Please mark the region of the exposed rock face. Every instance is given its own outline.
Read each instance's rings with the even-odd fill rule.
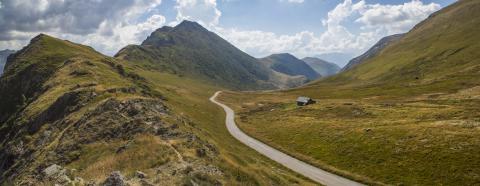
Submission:
[[[116,172],[112,172],[108,178],[107,178],[103,184],[103,186],[126,186],[128,185],[125,180],[125,179],[122,174],[118,171],[114,171]]]
[[[367,60],[372,58],[376,56],[386,47],[392,43],[401,39],[406,34],[398,34],[389,36],[383,38],[379,41],[365,53],[349,61],[349,63],[340,71],[345,71],[350,69],[366,61]]]
[[[60,166],[55,164],[54,164],[43,170],[44,177],[45,176],[49,181],[60,184],[65,184],[70,183],[73,181],[68,177],[67,172],[67,170]]]
[[[4,50],[0,51],[0,76],[3,73],[4,67],[7,60],[7,58],[9,55],[14,53],[16,51],[10,50],[6,49],[8,50]]]

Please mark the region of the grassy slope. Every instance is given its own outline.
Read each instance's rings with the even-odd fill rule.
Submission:
[[[226,129],[224,121],[225,117],[223,110],[217,106],[209,102],[208,98],[212,96],[215,91],[219,90],[219,87],[213,86],[208,83],[200,81],[150,70],[148,63],[136,63],[131,68],[142,76],[147,78],[149,82],[154,82],[155,89],[163,93],[168,100],[167,104],[176,112],[186,116],[192,120],[195,124],[197,129],[201,131],[199,134],[206,139],[218,146],[220,150],[222,159],[220,166],[232,172],[228,176],[233,184],[237,182],[248,185],[268,185],[313,184],[290,171],[260,155],[242,144],[232,137],[230,135]]]
[[[436,14],[416,27],[399,42],[386,48],[380,55],[351,70],[329,78],[315,82],[301,88],[286,91],[248,94],[244,93],[225,93],[222,98],[239,113],[237,120],[241,128],[253,136],[293,155],[317,165],[365,182],[374,184],[437,185],[469,185],[478,184],[480,180],[480,138],[480,111],[477,106],[480,102],[479,57],[480,26],[480,3],[476,1],[460,1]],[[317,99],[318,104],[298,109],[293,102],[299,95],[306,95]]]
[[[2,77],[2,81],[8,81],[15,80],[19,73],[24,73],[26,69],[34,70],[32,74],[40,74],[43,80],[35,90],[35,96],[26,96],[28,100],[21,100],[20,93],[11,94],[27,104],[20,107],[21,115],[9,120],[1,125],[0,132],[12,131],[12,127],[21,126],[20,130],[8,135],[15,140],[9,141],[3,141],[1,148],[19,142],[24,144],[23,149],[32,150],[35,160],[22,169],[22,181],[29,179],[27,174],[39,165],[48,164],[51,160],[50,153],[65,143],[76,143],[65,141],[64,133],[74,130],[71,125],[58,131],[50,128],[55,128],[52,123],[46,123],[35,132],[31,134],[22,129],[24,125],[47,109],[61,96],[70,91],[82,89],[94,91],[99,95],[93,101],[66,117],[65,121],[69,123],[75,122],[109,98],[124,100],[139,98],[144,99],[152,99],[138,93],[108,92],[113,88],[135,87],[138,91],[146,89],[151,94],[161,94],[166,100],[165,104],[179,117],[186,118],[193,123],[193,127],[179,122],[180,130],[193,132],[202,139],[214,144],[220,152],[220,158],[211,162],[221,168],[225,175],[219,179],[222,183],[230,185],[271,185],[312,184],[311,182],[272,162],[239,143],[229,135],[224,125],[224,114],[221,109],[208,101],[209,97],[220,88],[198,80],[194,80],[158,71],[143,63],[135,63],[119,60],[104,56],[88,47],[41,35],[36,44],[31,46],[17,57],[17,61],[8,67],[16,70],[10,70]],[[127,143],[128,139],[114,139],[107,141],[97,141],[81,146],[79,150],[72,151],[68,156],[75,156],[74,161],[64,165],[79,170],[75,174],[89,180],[103,180],[111,171],[120,170],[130,178],[136,170],[142,170],[151,175],[156,174],[153,167],[176,159],[176,155],[172,150],[173,145],[186,157],[190,157],[195,149],[175,145],[175,142],[166,142],[157,136],[145,134],[136,136],[128,149],[120,155],[115,155],[117,149]],[[47,129],[52,132],[51,140],[45,148],[34,150],[36,141],[44,135]],[[119,68],[127,74],[138,74],[146,79],[139,82],[123,76],[119,72]],[[165,122],[177,122],[172,118],[166,117]],[[15,91],[23,91],[21,86]]]

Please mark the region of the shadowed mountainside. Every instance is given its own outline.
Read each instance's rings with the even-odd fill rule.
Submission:
[[[318,73],[307,64],[303,61],[290,54],[284,53],[280,54],[274,54],[264,58],[259,59],[261,63],[275,71],[289,75],[294,76],[304,76],[309,80],[314,80],[320,77],[321,77]]]

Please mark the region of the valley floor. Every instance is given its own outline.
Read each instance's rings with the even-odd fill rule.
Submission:
[[[480,86],[455,91],[431,92],[409,96],[394,96],[362,95],[362,91],[358,90],[356,96],[331,96],[341,94],[342,90],[325,90],[320,93],[308,88],[279,92],[248,93],[226,92],[219,99],[235,110],[237,114],[236,121],[241,129],[257,139],[298,158],[341,175],[373,185],[393,184],[398,185],[472,185],[480,183],[480,119]],[[296,97],[306,93],[317,100],[317,104],[301,107],[296,106],[295,101]]]

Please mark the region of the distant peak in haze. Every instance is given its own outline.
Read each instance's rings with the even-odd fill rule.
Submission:
[[[350,60],[348,64],[341,69],[341,71],[345,71],[351,69],[356,66],[376,56],[385,48],[389,45],[399,40],[405,36],[405,34],[397,34],[393,35],[387,36],[381,39],[375,44],[367,51],[361,55]]]
[[[340,71],[340,67],[337,64],[326,61],[325,60],[314,57],[306,57],[301,60],[305,62],[311,67],[319,74],[323,77],[325,77],[333,75],[339,72]]]

